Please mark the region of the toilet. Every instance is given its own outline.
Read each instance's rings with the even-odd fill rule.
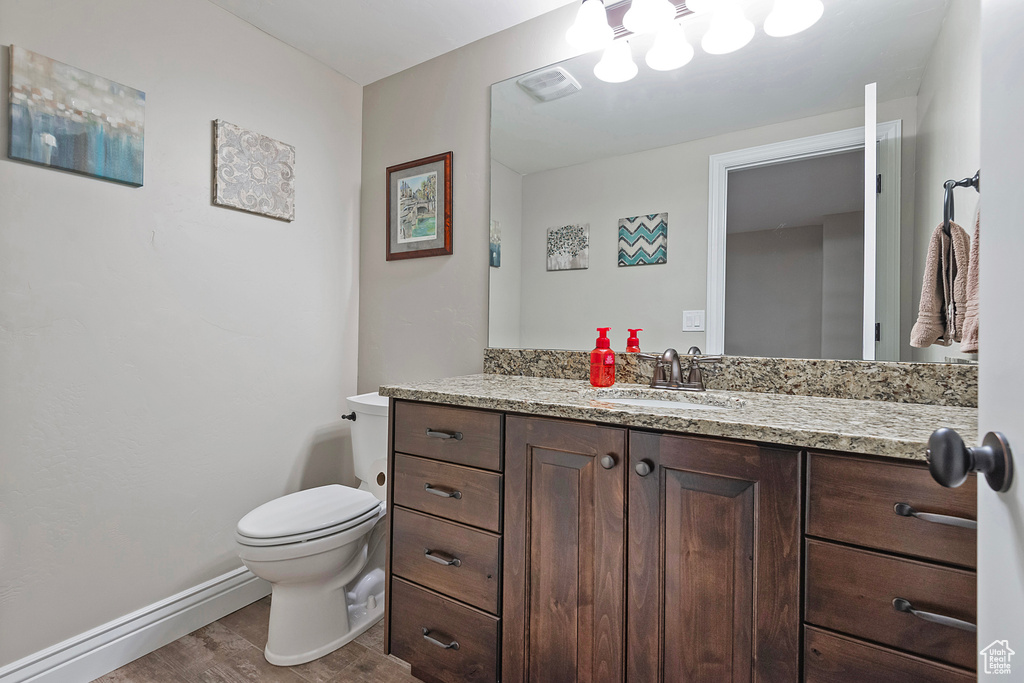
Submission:
[[[293,493],[268,502],[251,511],[238,522],[236,535],[238,554],[249,571],[273,585],[266,658],[272,665],[295,666],[321,657],[346,644],[375,624],[383,615],[384,600],[385,522],[388,399],[372,392],[346,399],[355,417],[352,429],[354,472],[361,481],[359,488],[333,484]]]

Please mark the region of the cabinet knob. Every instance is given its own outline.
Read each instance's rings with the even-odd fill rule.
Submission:
[[[642,460],[635,465],[635,470],[638,475],[642,477],[645,477],[653,471],[651,464],[647,460]]]
[[[610,455],[605,455],[600,458],[600,463],[602,467],[606,469],[610,469],[614,467],[616,463],[615,457],[609,454]]]
[[[958,433],[952,429],[942,428],[933,432],[929,439],[927,454],[931,475],[942,486],[953,488],[960,486],[970,472],[979,472],[984,474],[991,488],[998,492],[1006,492],[1012,483],[1013,473],[1012,453],[1009,444],[1001,432],[990,432],[984,436],[982,447],[968,448]]]

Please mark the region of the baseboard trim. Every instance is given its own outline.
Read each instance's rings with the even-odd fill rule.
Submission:
[[[0,668],[0,683],[84,683],[110,672],[183,636],[269,594],[270,584],[256,577],[245,568],[241,567],[161,601],[148,606]]]

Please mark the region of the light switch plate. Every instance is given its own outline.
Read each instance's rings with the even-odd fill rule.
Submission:
[[[692,311],[683,311],[683,331],[705,331],[705,310],[694,310]]]

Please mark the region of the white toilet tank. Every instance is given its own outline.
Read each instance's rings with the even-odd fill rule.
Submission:
[[[348,408],[356,414],[351,428],[354,466],[354,473],[362,482],[359,488],[368,491],[381,500],[386,500],[388,406],[388,398],[380,396],[377,391],[347,398]]]

